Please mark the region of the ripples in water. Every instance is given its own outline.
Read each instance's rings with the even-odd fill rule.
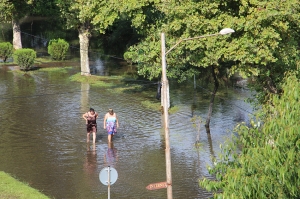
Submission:
[[[65,76],[60,77],[48,75],[44,73],[37,73],[31,78],[24,78],[0,72],[0,96],[10,96],[9,100],[0,98],[0,116],[1,120],[0,131],[0,169],[14,175],[50,196],[57,198],[107,198],[107,187],[101,184],[99,180],[99,173],[105,166],[112,165],[118,172],[119,179],[111,188],[111,198],[166,198],[166,190],[147,191],[145,187],[151,183],[165,181],[165,158],[163,124],[160,112],[144,108],[140,102],[146,99],[139,93],[112,93],[105,90],[78,83],[67,82]],[[203,176],[210,177],[206,169],[207,164],[211,164],[210,156],[219,154],[219,145],[231,134],[228,130],[234,126],[234,118],[239,110],[233,103],[243,106],[240,100],[231,99],[229,103],[216,99],[211,122],[211,139],[207,135],[202,124],[200,135],[201,150],[195,149],[194,145],[198,132],[193,126],[191,119],[196,114],[206,119],[208,99],[204,99],[202,93],[193,93],[186,89],[181,89],[180,93],[175,91],[171,94],[172,104],[179,106],[179,111],[170,115],[170,136],[174,198],[208,198],[212,196],[198,187],[198,179]],[[103,118],[108,109],[112,107],[120,119],[120,127],[114,141],[114,147],[107,145],[107,135],[103,127]],[[96,144],[86,143],[86,130],[82,116],[91,106],[99,113],[97,139]],[[153,88],[154,95],[157,88]],[[12,97],[17,95],[26,97]]]

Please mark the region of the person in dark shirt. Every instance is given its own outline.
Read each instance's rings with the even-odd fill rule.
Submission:
[[[86,120],[87,134],[87,141],[88,143],[90,139],[90,135],[92,132],[93,136],[93,142],[94,144],[96,140],[97,124],[96,120],[98,117],[98,113],[92,108],[90,108],[89,112],[87,112],[81,116]]]

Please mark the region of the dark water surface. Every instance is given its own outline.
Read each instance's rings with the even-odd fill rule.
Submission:
[[[99,179],[99,172],[109,164],[118,171],[118,179],[111,187],[111,198],[167,198],[166,189],[147,191],[146,186],[151,183],[165,181],[165,164],[164,139],[161,113],[144,107],[140,102],[155,98],[156,84],[149,94],[111,92],[105,89],[94,87],[87,84],[70,82],[68,77],[80,70],[69,68],[68,73],[48,72],[41,72],[37,71],[28,76],[12,71],[13,67],[0,66],[0,169],[29,184],[52,198],[67,199],[107,198],[107,187],[102,184]],[[173,198],[210,198],[210,194],[199,188],[198,179],[203,176],[209,176],[206,166],[211,164],[210,155],[216,155],[220,152],[219,145],[231,134],[229,130],[233,127],[237,120],[247,120],[249,114],[243,110],[251,111],[251,107],[242,101],[250,93],[246,91],[229,89],[221,92],[225,100],[216,98],[211,125],[211,139],[207,135],[202,124],[200,135],[201,150],[196,150],[194,146],[197,134],[197,130],[193,126],[191,121],[192,115],[199,115],[205,118],[210,95],[199,87],[195,92],[192,83],[179,84],[173,83],[170,88],[172,104],[179,107],[179,111],[170,115],[170,138],[172,165],[173,189]],[[85,123],[81,116],[87,111],[89,107],[93,107],[99,114],[97,140],[95,145],[86,143],[86,134]],[[108,146],[106,133],[102,128],[104,115],[110,107],[119,115],[120,128],[112,146]],[[113,70],[105,70],[104,63],[97,61],[94,70],[99,74],[112,74]]]

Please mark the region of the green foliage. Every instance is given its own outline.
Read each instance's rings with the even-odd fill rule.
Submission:
[[[3,62],[6,62],[7,58],[11,57],[13,52],[13,47],[11,43],[7,42],[1,42],[0,45],[0,58],[3,59]]]
[[[270,96],[270,100],[265,104],[256,121],[251,121],[251,127],[241,124],[237,126],[237,131],[239,135],[234,142],[228,142],[220,156],[220,162],[216,163],[214,168],[209,168],[210,173],[216,176],[216,181],[209,180],[205,178],[200,181],[200,185],[206,189],[215,193],[214,198],[230,198],[235,199],[246,198],[269,199],[286,198],[293,199],[300,198],[300,136],[299,129],[300,107],[299,98],[300,88],[299,73],[286,73],[282,86],[283,91],[281,95],[274,95]],[[241,146],[240,150],[235,146]]]
[[[30,9],[34,0],[0,0],[0,20],[4,22],[9,22],[13,19],[19,19],[23,17],[30,12]]]
[[[108,27],[113,24],[114,20],[118,18],[119,8],[122,4],[118,1],[111,0],[109,1],[87,0],[75,0],[77,1],[69,0],[56,0],[58,6],[59,6],[62,17],[66,20],[66,24],[67,28],[72,29],[84,28],[88,34],[91,34],[91,29],[97,30],[101,33],[105,33]]]
[[[13,54],[14,62],[15,62],[19,65],[21,69],[26,71],[30,69],[34,63],[36,57],[36,53],[33,49],[23,48],[25,49],[20,49],[16,50]]]
[[[279,2],[274,0],[272,1],[255,1],[251,4],[242,3],[243,8],[240,14],[241,16],[239,20],[244,26],[237,26],[236,30],[244,34],[237,40],[233,41],[230,49],[238,50],[238,53],[229,55],[231,58],[238,61],[231,70],[234,71],[239,71],[249,76],[254,74],[253,83],[249,85],[253,90],[257,91],[257,96],[256,96],[260,103],[268,100],[268,93],[280,93],[280,84],[286,71],[291,71],[296,70],[296,66],[299,61],[299,15],[300,6],[298,2],[293,0],[285,2],[284,0]]]
[[[48,53],[51,55],[52,59],[57,60],[64,60],[66,54],[69,48],[69,43],[64,40],[65,39],[54,39],[50,40],[48,47]]]
[[[128,51],[125,55],[125,59],[138,63],[139,73],[151,79],[158,77],[161,73],[161,40],[160,33],[164,32],[166,36],[166,50],[170,49],[175,44],[182,39],[203,35],[218,33],[221,29],[230,25],[225,23],[231,19],[227,13],[222,16],[223,20],[221,23],[217,16],[213,19],[210,12],[215,12],[218,8],[218,4],[209,2],[180,1],[182,2],[168,2],[153,5],[153,15],[157,15],[155,22],[149,24],[144,33],[145,37],[142,41],[135,45],[130,47]],[[207,67],[213,65],[218,66],[224,59],[225,48],[229,45],[228,41],[228,35],[221,38],[215,37],[209,37],[197,40],[187,41],[183,42],[167,54],[168,73],[166,74],[171,78],[176,78],[181,81],[198,73],[197,70],[198,67]],[[214,15],[220,15],[223,13],[220,12]]]
[[[58,17],[60,13],[59,14],[59,9],[57,5],[56,4],[56,0],[29,0],[32,2],[30,8],[30,14],[34,16],[35,16],[51,17],[52,21],[54,17]]]
[[[200,67],[206,68],[212,65],[224,71],[226,70],[229,76],[237,72],[246,77],[253,77],[253,81],[252,88],[257,91],[261,103],[265,100],[268,92],[277,93],[281,92],[279,86],[284,76],[284,72],[295,70],[297,62],[299,62],[299,42],[300,6],[299,1],[295,0],[286,1],[268,0],[240,1],[242,0],[226,1],[192,1],[184,0],[179,2],[175,1],[171,1],[160,3],[153,2],[152,6],[136,8],[143,17],[139,17],[141,22],[135,26],[141,30],[137,31],[143,36],[139,42],[129,47],[127,52],[124,53],[124,58],[130,62],[138,64],[138,70],[139,74],[151,79],[159,77],[161,73],[161,44],[160,33],[164,32],[166,36],[166,49],[169,49],[182,39],[190,38],[218,33],[222,28],[230,27],[236,32],[228,36],[207,37],[183,42],[167,54],[168,77],[177,79],[181,81],[197,73]],[[149,19],[147,26],[141,23],[152,17],[156,19],[152,23]],[[134,25],[137,18],[132,16]]]

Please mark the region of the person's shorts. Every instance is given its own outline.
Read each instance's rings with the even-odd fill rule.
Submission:
[[[109,134],[107,135],[113,135],[117,132],[111,131],[107,133]]]
[[[93,132],[97,132],[97,125],[95,125],[87,124],[87,133]]]

